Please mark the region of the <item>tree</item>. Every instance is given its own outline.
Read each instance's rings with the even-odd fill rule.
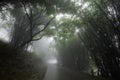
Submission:
[[[86,15],[82,18],[84,23],[85,21],[86,23],[86,25],[84,35],[80,36],[80,37],[83,41],[88,49],[91,53],[92,58],[93,58],[97,65],[101,75],[104,76],[110,77],[110,75],[113,79],[118,80],[120,78],[118,74],[120,74],[120,69],[119,64],[120,64],[118,59],[119,59],[119,27],[119,11],[118,7],[119,5],[119,1],[105,0],[103,1],[90,1],[90,6],[94,9],[92,13],[91,12],[89,9],[87,13],[85,12],[84,14]],[[88,39],[90,40],[87,40]]]
[[[0,1],[2,2],[0,3],[4,5],[1,5],[1,12],[6,11],[6,10],[8,11],[10,12],[12,17],[13,17],[15,21],[14,23],[14,27],[12,27],[11,35],[11,39],[10,43],[12,47],[17,49],[22,48],[20,49],[27,47],[28,44],[32,41],[38,40],[42,38],[43,35],[45,35],[45,32],[44,31],[50,23],[54,18],[54,15],[52,18],[50,16],[51,14],[53,15],[60,11],[64,12],[64,10],[62,10],[62,7],[65,6],[66,2],[67,2],[71,3],[70,2],[69,0],[65,1],[59,1],[59,3],[53,0],[54,1],[46,1],[48,0],[43,1],[41,0],[37,2],[35,1],[30,0],[28,1],[19,0],[17,4],[17,1],[13,0],[11,1],[2,1],[4,2]],[[73,6],[69,5],[67,9]],[[4,11],[4,8],[7,9],[5,10]],[[60,5],[61,3],[62,5],[62,6]],[[13,8],[8,8],[11,7]],[[50,18],[51,18],[52,19],[48,19]]]
[[[67,14],[70,16],[72,16],[70,17],[67,17],[69,18],[62,16],[64,17],[59,20],[56,20],[55,24],[57,25],[52,29],[49,30],[53,30],[54,34],[53,33],[54,37],[53,35],[55,42],[55,47],[58,53],[58,64],[59,64],[70,69],[81,71],[88,71],[89,67],[89,53],[87,49],[85,47],[81,41],[78,37],[77,35],[79,31],[79,29],[77,25],[81,22],[80,21],[71,15]],[[71,18],[71,17],[72,17],[72,20]]]
[[[66,20],[64,19],[60,22],[63,25],[59,24],[59,26],[63,26],[62,27],[58,27],[58,31],[57,36],[59,36],[58,40],[56,37],[58,44],[59,42],[62,43],[57,46],[61,45],[65,46],[67,42],[67,39],[71,38],[69,35],[75,36],[73,35],[74,33],[76,28],[79,30],[77,36],[78,34],[79,40],[81,40],[87,49],[87,50],[90,54],[92,58],[95,62],[97,67],[98,67],[98,74],[104,77],[111,77],[116,80],[119,80],[120,69],[119,65],[120,63],[119,59],[120,55],[119,50],[119,13],[119,4],[120,2],[117,0],[116,1],[110,0],[100,0],[96,1],[92,0],[84,0],[82,6],[81,4],[77,4],[75,5],[77,12],[76,10],[73,17],[76,18],[73,20],[73,18],[69,19],[66,23]],[[86,4],[87,7],[86,8],[84,4]],[[63,28],[60,31],[59,29]],[[67,25],[67,29],[66,31],[66,27]],[[71,31],[72,33],[72,34],[70,33]],[[73,21],[71,22],[72,19]],[[64,48],[63,49],[64,51]]]

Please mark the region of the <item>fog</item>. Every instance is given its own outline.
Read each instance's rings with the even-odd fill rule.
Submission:
[[[54,45],[55,45],[55,41],[54,41],[53,37],[43,37],[43,38],[37,41],[34,41],[33,43],[33,47],[29,46],[28,49],[28,51],[32,51],[37,55],[40,57],[42,57],[43,60],[45,60],[45,62],[53,64],[57,63],[57,61],[56,56],[55,56],[57,52],[56,51]],[[8,42],[9,40],[9,36],[7,30],[3,28],[1,28],[0,31],[0,39],[5,41]]]
[[[33,49],[36,55],[40,56],[41,57],[42,55],[42,59],[46,61],[48,63],[54,64],[57,63],[56,55],[57,53],[54,47],[55,42],[54,41],[53,37],[43,37],[43,38],[37,41],[33,42]]]
[[[0,80],[120,80],[120,0],[12,0],[12,2],[8,0],[3,0],[5,1],[0,1]]]
[[[0,28],[0,39],[5,41],[9,41],[8,33],[6,29],[2,28]]]

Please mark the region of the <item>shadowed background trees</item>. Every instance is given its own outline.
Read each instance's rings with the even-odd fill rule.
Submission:
[[[62,19],[58,20],[58,22],[55,30],[58,30],[54,33],[56,33],[54,37],[58,47],[58,53],[59,53],[61,57],[60,58],[62,62],[63,65],[69,67],[67,68],[72,68],[70,67],[75,66],[76,61],[74,62],[73,58],[76,53],[75,51],[79,52],[78,53],[78,55],[82,53],[84,54],[84,49],[87,50],[85,53],[90,53],[85,56],[88,56],[94,61],[98,71],[97,70],[97,75],[99,75],[105,77],[111,77],[115,80],[119,80],[120,68],[119,63],[120,65],[119,57],[120,53],[119,52],[119,12],[119,4],[120,2],[116,0],[117,1],[109,0],[99,0],[95,1],[87,0],[84,1],[80,1],[83,3],[79,4],[75,3],[76,4],[74,9],[76,9],[76,13],[75,11],[73,15],[73,13],[69,13],[70,18],[67,18],[65,15]],[[70,44],[69,41],[69,40],[73,39],[73,36],[76,36],[80,42],[73,48],[71,48],[77,43],[73,41],[73,42],[74,45],[70,45],[73,43],[71,41]],[[82,46],[82,44],[85,48],[81,50],[80,50],[80,46]],[[74,58],[77,59],[80,58],[80,56],[78,56]],[[80,45],[78,49],[77,49],[77,45]],[[71,54],[73,50],[74,54]],[[68,45],[67,43],[69,43],[69,44],[69,46],[65,46]],[[82,51],[80,52],[76,50],[78,50]],[[69,58],[72,60],[71,62],[69,59]],[[71,63],[71,64],[68,63],[72,62]],[[74,65],[72,63],[73,61]],[[88,57],[87,59],[89,59]],[[77,35],[74,35],[75,34]],[[66,56],[68,57],[65,57]],[[82,67],[82,64],[81,65]]]
[[[119,54],[120,56],[119,49],[119,11],[118,7],[119,5],[119,1],[105,0],[107,1],[93,1],[92,6],[94,3],[93,9],[95,6],[94,12],[95,10],[95,14],[90,15],[90,13],[88,14],[87,12],[86,16],[89,16],[83,19],[87,22],[88,22],[87,26],[91,26],[87,29],[84,30],[86,30],[85,37],[83,39],[89,38],[89,41],[86,41],[84,42],[88,48],[91,52],[91,55],[96,63],[97,66],[99,71],[102,76],[111,76],[115,79],[118,80],[120,78],[119,76],[120,72],[119,61]]]

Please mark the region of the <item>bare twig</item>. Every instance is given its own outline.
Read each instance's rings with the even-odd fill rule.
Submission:
[[[41,39],[43,36],[40,37],[35,39],[32,39],[32,41],[36,41]]]
[[[49,21],[42,30],[39,31],[34,34],[33,34],[32,38],[33,37],[45,30],[51,22],[55,17],[54,17],[49,20]]]
[[[26,13],[26,15],[28,18],[30,23],[30,32],[31,34],[30,34],[32,39],[32,27],[33,27],[33,23],[32,23],[32,8],[30,7],[30,16],[26,9],[25,3],[23,1],[22,4],[23,4],[23,7]],[[29,6],[30,6],[30,5]]]

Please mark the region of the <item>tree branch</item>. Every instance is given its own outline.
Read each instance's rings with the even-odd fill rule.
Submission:
[[[30,7],[30,16],[29,13],[27,12],[26,7],[24,2],[21,3],[23,4],[23,7],[26,13],[26,15],[27,16],[30,23],[30,34],[32,39],[32,26],[33,26],[33,23],[32,23],[32,10],[31,7]],[[30,6],[30,5],[29,5]]]
[[[33,34],[32,38],[33,37],[45,30],[51,22],[55,17],[54,17],[49,20],[49,21],[42,30],[39,31],[34,34]]]
[[[36,41],[42,38],[43,36],[40,37],[35,39],[32,39],[32,41]]]

